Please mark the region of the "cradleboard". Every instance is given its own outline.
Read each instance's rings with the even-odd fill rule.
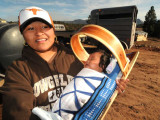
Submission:
[[[119,68],[122,74],[122,78],[125,79],[127,78],[135,63],[139,54],[139,52],[133,52],[126,55],[126,54],[122,45],[116,36],[106,29],[100,26],[96,25],[87,25],[83,27],[77,32],[77,33],[72,36],[71,41],[71,46],[73,51],[79,60],[83,63],[88,59],[89,55],[82,45],[81,40],[80,38],[86,36],[93,38],[101,43],[107,48],[108,48],[115,57],[117,60]],[[103,102],[105,106],[97,112],[97,115],[94,110],[94,113],[90,113],[90,111],[93,112],[92,108],[95,109],[97,109],[93,107],[89,107],[91,106],[95,103],[94,102],[90,103],[84,107],[84,110],[82,113],[80,109],[80,113],[77,114],[75,118],[80,120],[81,119],[85,119],[89,120],[96,119],[104,120],[105,115],[106,116],[109,109],[116,97],[118,93],[118,91],[114,89],[114,90],[111,96],[110,94],[108,101],[107,99],[107,103]],[[87,114],[90,114],[90,116],[95,116],[94,118],[92,117],[88,117],[89,115]],[[94,99],[96,99],[95,97]],[[86,113],[86,117],[85,115]]]

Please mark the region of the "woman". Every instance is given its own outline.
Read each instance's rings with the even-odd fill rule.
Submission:
[[[35,119],[39,119],[30,112],[34,107],[38,106],[43,109],[49,111],[61,93],[64,88],[71,80],[83,67],[82,63],[77,59],[71,51],[62,46],[55,43],[55,39],[56,37],[54,31],[54,25],[52,20],[48,12],[40,8],[36,7],[28,7],[20,11],[19,16],[19,27],[22,34],[25,40],[26,44],[23,49],[22,53],[22,57],[12,63],[12,65],[8,67],[6,74],[5,82],[4,86],[0,90],[3,95],[3,114],[2,116],[4,120],[15,120],[13,119],[19,120],[26,119],[24,120]],[[125,84],[122,79],[122,83],[120,86],[120,91],[123,91],[126,83]]]
[[[62,46],[55,44],[55,40],[54,25],[52,20],[48,13],[44,10],[40,8],[36,7],[29,7],[22,10],[19,15],[19,26],[21,32],[24,37],[25,41],[28,45],[24,47],[21,58],[13,62],[13,63],[8,69],[6,73],[5,83],[2,89],[4,94],[3,99],[3,119],[7,120],[20,119],[34,119],[31,115],[31,111],[34,106],[38,106],[50,111],[51,107],[50,106],[54,103],[59,96],[61,92],[64,88],[77,73],[81,70],[83,66],[73,54],[73,53]]]

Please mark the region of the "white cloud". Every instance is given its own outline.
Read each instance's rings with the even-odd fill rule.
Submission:
[[[67,7],[73,5],[65,2],[61,2],[57,0],[52,1],[54,0],[46,0],[48,1],[44,0],[7,0],[4,2],[15,4],[22,4],[26,6],[27,6],[27,3],[30,7],[31,5],[38,6],[42,6],[40,5],[49,6],[54,6]]]
[[[2,19],[6,19],[8,21],[17,21],[18,20],[19,10],[20,10],[25,7],[21,6],[13,6],[5,7],[1,6],[1,13],[5,13],[1,15],[0,16],[4,18]]]
[[[136,5],[138,9],[138,18],[142,20],[146,19],[145,18],[145,16],[148,11],[152,5],[157,5],[159,9],[160,4],[159,0],[154,0],[154,3],[153,0],[146,0],[148,1],[144,0],[98,0],[100,1],[94,0],[84,0],[81,2],[81,6],[82,6],[80,10],[79,8],[79,12],[82,13],[79,15],[87,15],[87,14],[89,15],[91,10],[101,8],[107,8],[116,7],[125,6]],[[160,12],[156,12],[157,16],[159,16]],[[156,11],[158,11],[157,9]]]
[[[66,20],[83,19],[87,19],[90,13],[93,9],[104,8],[118,7],[123,6],[136,5],[138,9],[138,18],[141,18],[139,19],[144,20],[146,14],[149,10],[152,5],[155,6],[156,13],[158,20],[160,16],[160,4],[159,0],[116,0],[66,0],[41,0],[5,0],[1,2],[3,3],[4,2],[9,5],[6,6],[0,5],[1,10],[0,17],[10,18],[10,20],[12,16],[16,16],[11,19],[13,19],[17,20],[17,18],[19,11],[20,10],[28,6],[38,6],[43,8],[47,10],[55,20]],[[4,15],[1,14],[4,13]]]

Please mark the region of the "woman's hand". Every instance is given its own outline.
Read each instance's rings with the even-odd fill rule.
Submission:
[[[124,80],[126,79],[117,79],[116,82],[117,86],[116,90],[118,90],[118,93],[123,93],[124,92],[128,82],[129,82],[129,79]]]

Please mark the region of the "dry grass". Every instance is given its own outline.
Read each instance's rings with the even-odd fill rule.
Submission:
[[[136,41],[133,47],[136,48],[140,48],[152,51],[155,51],[160,52],[160,38],[153,38],[149,37],[147,41]]]

